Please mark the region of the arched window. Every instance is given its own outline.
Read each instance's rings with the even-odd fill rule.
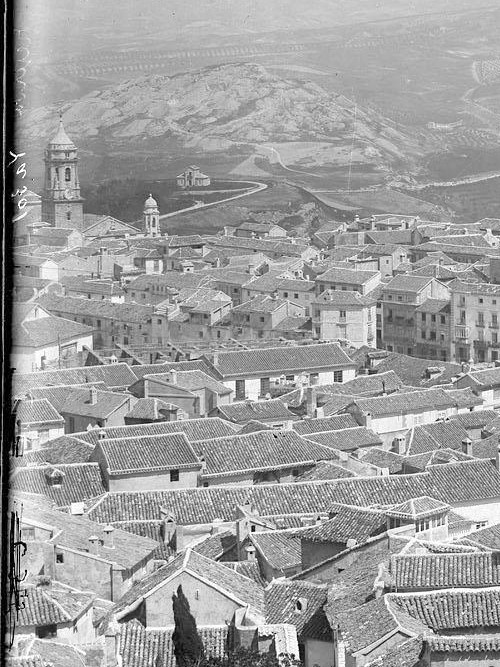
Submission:
[[[70,167],[66,167],[65,170],[65,180],[66,182],[70,182],[71,180],[71,171]]]

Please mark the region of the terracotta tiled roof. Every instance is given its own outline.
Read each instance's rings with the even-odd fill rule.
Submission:
[[[104,524],[99,524],[85,517],[66,513],[47,507],[42,507],[32,500],[28,501],[23,501],[23,521],[28,525],[39,522],[54,529],[54,534],[51,540],[53,544],[79,551],[85,552],[89,551],[89,538],[94,535],[104,542]],[[94,547],[96,554],[105,560],[110,561],[122,568],[131,569],[150,555],[158,547],[158,540],[146,535],[141,536],[116,527],[112,534],[113,548],[106,547],[99,541]]]
[[[135,404],[131,410],[127,413],[126,417],[129,418],[138,419],[146,421],[152,420],[153,421],[164,421],[171,411],[175,411],[179,409],[178,406],[173,405],[157,398],[140,398]]]
[[[40,586],[28,585],[21,589],[22,600],[16,624],[17,628],[68,623],[73,622],[87,609],[91,606],[94,595],[87,592],[85,593],[55,582],[47,586]]]
[[[300,538],[288,530],[282,531],[262,531],[251,534],[250,538],[257,550],[273,569],[279,570],[284,574],[287,569],[300,567],[301,563],[301,545]]]
[[[421,496],[409,500],[403,503],[396,505],[392,505],[385,510],[388,516],[412,520],[424,518],[450,509],[450,506],[434,498],[426,496]]]
[[[39,298],[39,304],[50,312],[74,316],[83,316],[100,317],[120,322],[136,322],[140,323],[152,316],[154,309],[150,306],[133,303],[116,303],[105,300],[89,299],[81,297],[77,297],[53,295],[44,295]]]
[[[391,559],[391,569],[393,576],[393,584],[396,591],[425,589],[466,588],[493,586],[500,586],[500,559],[498,553],[461,553],[413,555],[394,555]]]
[[[373,510],[355,507],[337,505],[332,510],[334,517],[300,533],[300,539],[315,542],[335,542],[346,544],[348,540],[354,540],[358,543],[364,542],[369,538],[386,531],[387,525],[387,519],[385,514],[378,510]]]
[[[379,271],[371,271],[351,269],[346,264],[346,268],[330,268],[323,273],[317,276],[316,281],[319,282],[338,283],[342,284],[345,283],[358,285],[362,286],[372,278],[378,275]]]
[[[371,645],[396,629],[398,624],[394,616],[387,607],[383,597],[345,611],[343,610],[335,614],[335,622],[338,626],[342,638],[346,644],[346,648],[349,653],[353,653]]]
[[[475,457],[466,455],[461,451],[448,448],[429,450],[421,454],[410,455],[403,458],[403,468],[404,472],[413,472],[427,469],[428,466],[470,460]]]
[[[177,386],[188,391],[194,391],[202,389],[208,389],[220,395],[225,395],[230,394],[232,390],[225,386],[223,383],[216,380],[212,377],[201,371],[197,370],[192,370],[188,371],[176,371],[176,376],[174,381],[172,373],[156,374],[149,376],[145,374],[144,380],[152,383],[157,382],[165,383],[171,385]]]
[[[464,426],[457,420],[450,420],[412,427],[406,434],[407,450],[407,455],[411,455],[420,454],[444,447],[454,449],[461,450],[463,440],[468,438],[468,433]]]
[[[61,317],[50,316],[26,321],[21,323],[16,329],[13,341],[14,345],[33,348],[37,348],[47,346],[52,343],[65,342],[76,338],[92,336],[93,328],[77,322]]]
[[[311,419],[302,420],[295,423],[292,427],[298,434],[305,436],[312,433],[330,431],[339,431],[350,428],[356,427],[359,425],[351,414],[338,414],[327,418]]]
[[[498,413],[493,410],[474,410],[476,411],[462,413],[460,414],[454,415],[449,419],[459,421],[466,429],[471,428],[481,428],[488,425],[492,421],[498,417]]]
[[[290,623],[296,627],[297,635],[302,639],[315,639],[323,641],[331,641],[332,633],[323,608],[327,600],[327,587],[303,581],[279,580],[273,581],[265,590],[266,610],[266,619],[268,623]]]
[[[441,370],[440,374],[428,378],[427,369],[433,365],[428,359],[421,359],[397,353],[390,353],[387,357],[377,364],[377,372],[380,373],[392,370],[395,372],[405,385],[420,387],[428,387],[436,385],[449,383],[451,379],[461,372],[461,365],[454,363],[441,361],[437,364]]]
[[[491,549],[500,551],[500,522],[475,531],[467,536],[467,542]]]
[[[288,410],[283,402],[278,399],[263,401],[252,401],[234,402],[228,405],[219,406],[219,413],[225,418],[236,423],[245,423],[251,420],[266,421],[282,420],[293,421],[299,419],[296,415]]]
[[[14,490],[45,495],[51,499],[60,507],[68,506],[72,503],[95,498],[105,493],[105,489],[101,477],[99,467],[97,463],[65,464],[54,466],[48,464],[39,466],[18,468],[14,473],[11,483]],[[60,486],[53,483],[59,476],[62,482]]]
[[[301,474],[296,479],[297,483],[303,482],[325,480],[331,480],[352,477],[356,477],[355,473],[352,472],[331,461],[323,461],[316,463],[312,469]]]
[[[262,515],[310,514],[313,507],[316,512],[329,511],[333,503],[339,503],[367,507],[378,504],[393,505],[427,494],[449,503],[458,504],[479,500],[496,499],[500,494],[500,474],[489,461],[474,460],[463,462],[429,467],[425,472],[405,475],[341,479],[311,483],[276,484],[245,487],[224,486],[170,491],[123,493],[109,493],[90,510],[91,518],[103,522],[160,518],[160,506],[168,507],[180,524],[185,525],[210,522],[215,518],[233,520],[234,508],[250,498],[257,511]]]
[[[221,588],[238,600],[244,605],[248,604],[253,609],[259,612],[263,611],[265,606],[263,589],[253,581],[223,565],[197,553],[190,548],[184,553],[179,555],[173,560],[134,584],[130,590],[119,600],[115,609],[118,613],[129,605],[141,598],[147,597],[150,592],[160,586],[175,574],[184,571],[188,571]]]
[[[52,422],[56,422],[64,424],[64,419],[51,404],[46,398],[41,398],[36,400],[22,400],[17,403],[15,407],[15,418],[17,423],[18,419],[22,424],[43,424]]]
[[[194,446],[197,453],[205,459],[206,467],[203,474],[205,478],[247,471],[275,470],[318,461],[335,458],[334,452],[330,449],[307,440],[290,430],[265,431],[197,442]]]
[[[436,636],[428,637],[426,641],[430,649],[433,653],[437,652],[470,653],[488,653],[500,651],[500,635],[496,634],[475,634]]]
[[[372,447],[362,453],[362,461],[381,468],[387,468],[390,474],[395,474],[401,472],[403,468],[404,458],[403,456],[393,452],[381,449],[377,447]]]
[[[113,427],[107,427],[97,430],[73,434],[74,436],[95,446],[101,438],[112,439],[135,437],[135,438],[180,432],[185,433],[190,442],[208,439],[225,437],[235,433],[235,427],[225,420],[218,418],[206,418],[202,419],[179,420],[149,424],[143,424]]]
[[[338,344],[328,343],[326,344],[300,345],[229,352],[220,352],[214,365],[224,378],[245,375],[254,375],[258,373],[273,373],[286,374],[286,372],[300,372],[317,369],[338,367],[343,368],[353,368],[353,363]]]
[[[219,561],[223,558],[228,559],[237,557],[237,540],[235,534],[230,531],[222,531],[210,536],[193,546],[194,551],[210,559]]]
[[[134,620],[121,625],[120,648],[120,654],[122,658],[124,667],[142,667],[160,664],[164,667],[175,667],[176,663],[172,638],[174,629],[149,630],[144,628],[138,621]],[[231,626],[198,627],[197,629],[205,650],[205,657],[224,658],[227,652],[233,645]]]
[[[483,389],[491,388],[500,386],[500,367],[496,368],[490,368],[482,370],[469,372],[468,375],[475,383]]]
[[[485,589],[458,589],[427,593],[391,594],[386,596],[391,607],[395,612],[402,611],[426,625],[435,631],[449,630],[494,628],[500,626],[500,587],[493,587]]]
[[[262,575],[259,565],[257,561],[221,561],[221,564],[250,579],[257,583],[257,584],[263,588],[267,587],[267,582]]]
[[[144,473],[154,470],[158,471],[165,470],[191,468],[201,468],[201,464],[184,432],[136,438],[138,437],[99,440],[97,447],[101,452],[110,475],[126,473]]]
[[[25,466],[33,463],[38,464],[49,463],[54,465],[80,463],[88,463],[94,447],[88,444],[70,436],[63,435],[45,443],[43,448],[30,451],[25,451],[21,457],[17,457],[15,461],[15,465]]]
[[[48,387],[31,389],[30,394],[35,398],[46,397],[58,412],[63,415],[74,415],[104,419],[129,402],[135,399],[128,393],[105,391],[92,387],[74,387],[65,386],[61,387]]]
[[[34,373],[13,374],[13,395],[23,397],[31,388],[61,385],[75,385],[103,381],[108,388],[126,388],[136,380],[135,376],[130,367],[125,362],[100,366],[87,366],[75,368],[42,371]]]
[[[429,389],[412,391],[405,393],[398,392],[389,395],[370,398],[355,398],[353,402],[360,409],[362,413],[369,413],[375,416],[379,416],[388,414],[409,413],[435,409],[453,407],[455,404],[454,400],[450,397],[440,388],[431,388]]]
[[[359,426],[355,428],[351,428],[340,431],[319,432],[304,436],[312,441],[336,450],[352,452],[360,448],[368,448],[382,445],[382,441],[379,435],[370,429]]]
[[[199,370],[213,377],[215,372],[211,364],[206,359],[197,359],[193,360],[187,360],[175,362],[167,362],[152,364],[135,365],[131,366],[131,370],[138,379],[142,379],[146,375],[150,375],[166,373],[172,370],[180,371]]]
[[[391,646],[389,650],[368,663],[365,663],[365,667],[421,667],[420,657],[423,652],[423,640],[419,637],[415,637],[395,646]]]

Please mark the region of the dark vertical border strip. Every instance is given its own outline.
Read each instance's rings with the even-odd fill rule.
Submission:
[[[14,213],[12,194],[14,185],[13,170],[8,168],[9,150],[15,150],[15,102],[16,96],[15,73],[15,15],[14,8],[15,0],[4,0],[2,4],[3,16],[3,77],[2,82],[3,140],[2,181],[3,186],[2,235],[2,266],[1,273],[2,333],[0,362],[2,407],[1,424],[2,459],[1,464],[1,528],[2,532],[1,565],[1,629],[2,637],[0,659],[0,664],[5,664],[6,642],[6,624],[10,604],[8,566],[8,547],[9,541],[8,528],[9,484],[9,453],[13,435],[10,415],[11,381],[10,356],[11,334],[12,274],[13,270],[12,243],[13,237],[11,223]]]

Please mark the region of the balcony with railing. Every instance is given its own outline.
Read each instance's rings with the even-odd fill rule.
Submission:
[[[484,328],[485,326],[485,321],[483,320],[478,320],[475,322],[475,326],[480,328]]]

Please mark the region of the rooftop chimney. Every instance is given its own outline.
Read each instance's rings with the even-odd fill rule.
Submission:
[[[462,452],[468,456],[472,456],[472,443],[471,439],[467,438],[464,438],[461,443],[462,445]]]
[[[308,416],[313,417],[317,408],[316,388],[310,386],[305,388],[306,396],[306,411]]]
[[[98,553],[98,547],[99,539],[97,535],[93,534],[88,538],[89,544],[89,552],[95,555],[99,554]]]
[[[399,435],[394,438],[393,443],[393,451],[398,454],[403,455],[405,454],[406,448],[406,440],[404,435]]]
[[[96,405],[97,403],[97,390],[93,385],[90,389],[90,404],[92,405]]]
[[[246,560],[251,561],[255,561],[256,559],[256,550],[254,546],[250,544],[245,548],[246,556]]]
[[[114,547],[114,540],[113,535],[114,531],[114,527],[108,524],[103,528],[104,536],[104,547],[111,549],[115,548]]]
[[[177,380],[178,378],[177,374],[177,370],[171,369],[170,372],[170,382],[175,385],[177,384]]]

